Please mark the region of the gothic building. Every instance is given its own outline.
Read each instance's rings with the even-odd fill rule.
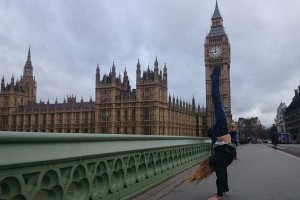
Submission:
[[[20,80],[14,81],[14,77],[12,77],[10,83],[5,83],[4,76],[1,81],[0,104],[0,130],[5,131],[49,132],[94,132],[94,102],[83,102],[83,101],[76,103],[76,97],[72,96],[68,97],[63,103],[58,103],[56,99],[55,104],[50,104],[48,99],[47,103],[42,102],[36,103],[36,83],[35,78],[33,75],[33,68],[31,60],[31,53],[29,48],[27,59],[24,68],[23,76],[20,77]]]
[[[20,80],[16,79],[12,75],[10,83],[5,84],[5,80],[3,75],[1,82],[0,105],[0,130],[8,130],[14,118],[14,114],[15,110],[19,105],[30,104],[36,104],[36,83],[35,78],[33,75],[33,69],[31,61],[31,57],[30,48],[29,49],[27,59],[24,67],[23,76],[20,77]]]
[[[286,110],[287,106],[286,107],[285,103],[281,102],[278,107],[277,109],[276,118],[274,119],[274,123],[279,133],[285,133],[286,131],[284,119],[284,114]]]
[[[142,72],[139,60],[136,66],[136,89],[131,89],[129,78],[125,69],[123,77],[116,75],[116,68],[114,62],[109,74],[104,74],[101,80],[99,64],[96,69],[95,84],[95,101],[83,102],[83,100],[76,102],[76,96],[69,96],[61,104],[56,101],[53,105],[48,102],[36,102],[36,83],[33,74],[33,69],[31,61],[31,53],[29,48],[27,60],[24,69],[24,74],[20,79],[15,82],[13,76],[10,83],[5,83],[4,77],[2,77],[0,99],[0,130],[9,131],[43,132],[90,133],[109,133],[159,135],[174,135],[197,136],[202,135],[202,119],[200,111],[200,106],[196,107],[194,97],[190,103],[174,97],[168,96],[168,77],[166,63],[161,71],[159,68],[159,64],[156,57],[153,70],[148,66],[147,70]]]
[[[300,110],[300,86],[298,86],[298,89],[295,89],[295,94],[290,104],[286,109],[284,113],[284,119],[286,127],[286,131],[290,133],[293,140],[297,140],[298,144],[300,141],[300,114],[299,116]]]
[[[215,10],[211,19],[211,27],[205,41],[204,47],[206,82],[206,105],[207,123],[207,127],[211,127],[213,123],[214,119],[214,110],[212,101],[211,90],[211,83],[210,76],[214,67],[217,65],[221,65],[220,84],[220,92],[221,96],[227,116],[227,120],[230,124],[232,122],[231,105],[230,77],[230,45],[229,40],[223,26],[223,19],[219,11],[218,4],[216,0]]]
[[[81,132],[90,133],[106,133],[139,134],[203,136],[207,128],[213,124],[214,116],[213,117],[214,110],[211,95],[211,86],[210,75],[215,65],[221,65],[220,86],[220,91],[229,124],[232,120],[231,109],[230,84],[230,46],[228,38],[223,27],[223,21],[216,2],[214,13],[211,19],[212,22],[210,31],[206,38],[204,47],[206,82],[206,106],[205,113],[201,112],[200,105],[196,106],[194,97],[191,101],[185,101],[180,98],[168,95],[168,75],[166,63],[160,70],[157,58],[155,60],[153,67],[148,66],[146,70],[142,72],[142,66],[138,60],[136,67],[136,89],[132,89],[129,80],[126,69],[122,77],[117,75],[115,63],[114,62],[109,73],[101,76],[100,67],[97,65],[95,79],[95,102],[91,99],[87,102],[82,101],[76,102],[76,96],[68,96],[61,104],[56,101],[52,105],[49,101],[36,103],[36,86],[31,59],[30,48],[25,66],[23,76],[15,82],[14,77],[12,77],[10,83],[5,83],[4,76],[1,81],[0,104],[0,130],[17,131],[46,132],[64,132],[77,133]]]

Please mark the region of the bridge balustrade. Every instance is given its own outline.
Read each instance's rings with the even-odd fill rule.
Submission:
[[[68,200],[130,199],[160,183],[172,176],[194,165],[209,155],[210,151],[210,142],[207,138],[170,136],[156,136],[101,134],[36,133],[0,132],[0,199],[21,200],[41,199]]]

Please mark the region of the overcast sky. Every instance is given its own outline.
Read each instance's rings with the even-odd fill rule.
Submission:
[[[141,60],[142,70],[146,70],[148,63],[152,69],[156,55],[161,69],[166,61],[168,69],[168,92],[189,102],[194,95],[197,103],[205,107],[205,92],[204,43],[206,35],[210,29],[211,19],[215,6],[215,0],[109,0],[53,0],[49,1],[39,0],[0,0],[0,76],[4,75],[6,81],[10,81],[12,75],[18,79],[22,73],[30,44],[34,73],[37,83],[37,100],[54,102],[56,97],[60,103],[68,95],[76,95],[78,101],[83,97],[84,101],[88,101],[91,96],[94,101],[95,91],[95,71],[98,62],[100,66],[101,76],[109,71],[114,61],[118,73],[123,73],[126,66],[132,88],[135,88],[135,75],[137,59]],[[236,121],[239,117],[259,117],[263,125],[268,126],[273,123],[280,102],[284,102],[289,105],[299,84],[300,70],[300,0],[266,0],[260,1],[246,0],[218,0],[219,8],[224,21],[224,26],[231,44],[231,85],[233,117]]]

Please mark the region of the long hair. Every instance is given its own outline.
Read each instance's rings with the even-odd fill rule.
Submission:
[[[201,161],[198,167],[187,179],[190,182],[200,183],[202,180],[208,177],[215,171],[212,166],[211,166],[209,162],[209,158],[205,159],[206,160]]]

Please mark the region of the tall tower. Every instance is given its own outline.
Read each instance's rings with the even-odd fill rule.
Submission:
[[[27,59],[24,68],[23,73],[23,77],[21,77],[20,81],[20,85],[25,91],[26,95],[28,99],[27,102],[30,103],[36,103],[36,83],[35,78],[33,75],[33,69],[31,59],[31,52],[30,47],[29,47]]]
[[[205,44],[204,43],[205,61],[206,85],[206,101],[207,123],[207,127],[211,127],[213,123],[214,119],[214,109],[212,101],[211,90],[211,83],[210,76],[214,67],[217,65],[221,66],[220,83],[220,92],[226,114],[227,114],[227,120],[230,124],[232,120],[231,108],[230,75],[230,43],[223,26],[223,19],[219,11],[217,0],[216,2],[215,9],[213,15],[211,19],[211,28],[209,33],[206,37]]]
[[[27,59],[24,68],[24,72],[23,76],[21,76],[20,80],[15,80],[14,76],[12,76],[11,81],[5,85],[4,76],[1,81],[0,102],[0,130],[15,130],[16,116],[13,116],[13,114],[16,110],[19,105],[24,105],[28,103],[36,103],[36,83],[35,79],[33,75],[33,69],[31,59],[30,47],[29,47]]]
[[[136,91],[137,111],[137,115],[140,116],[137,120],[138,127],[136,131],[146,135],[157,134],[167,134],[167,128],[165,123],[166,119],[168,105],[167,86],[167,67],[165,63],[163,71],[159,69],[159,64],[156,56],[154,64],[154,70],[150,70],[149,64],[147,70],[148,71],[144,71],[141,77],[141,67],[139,61],[138,61],[136,73],[137,80]]]

